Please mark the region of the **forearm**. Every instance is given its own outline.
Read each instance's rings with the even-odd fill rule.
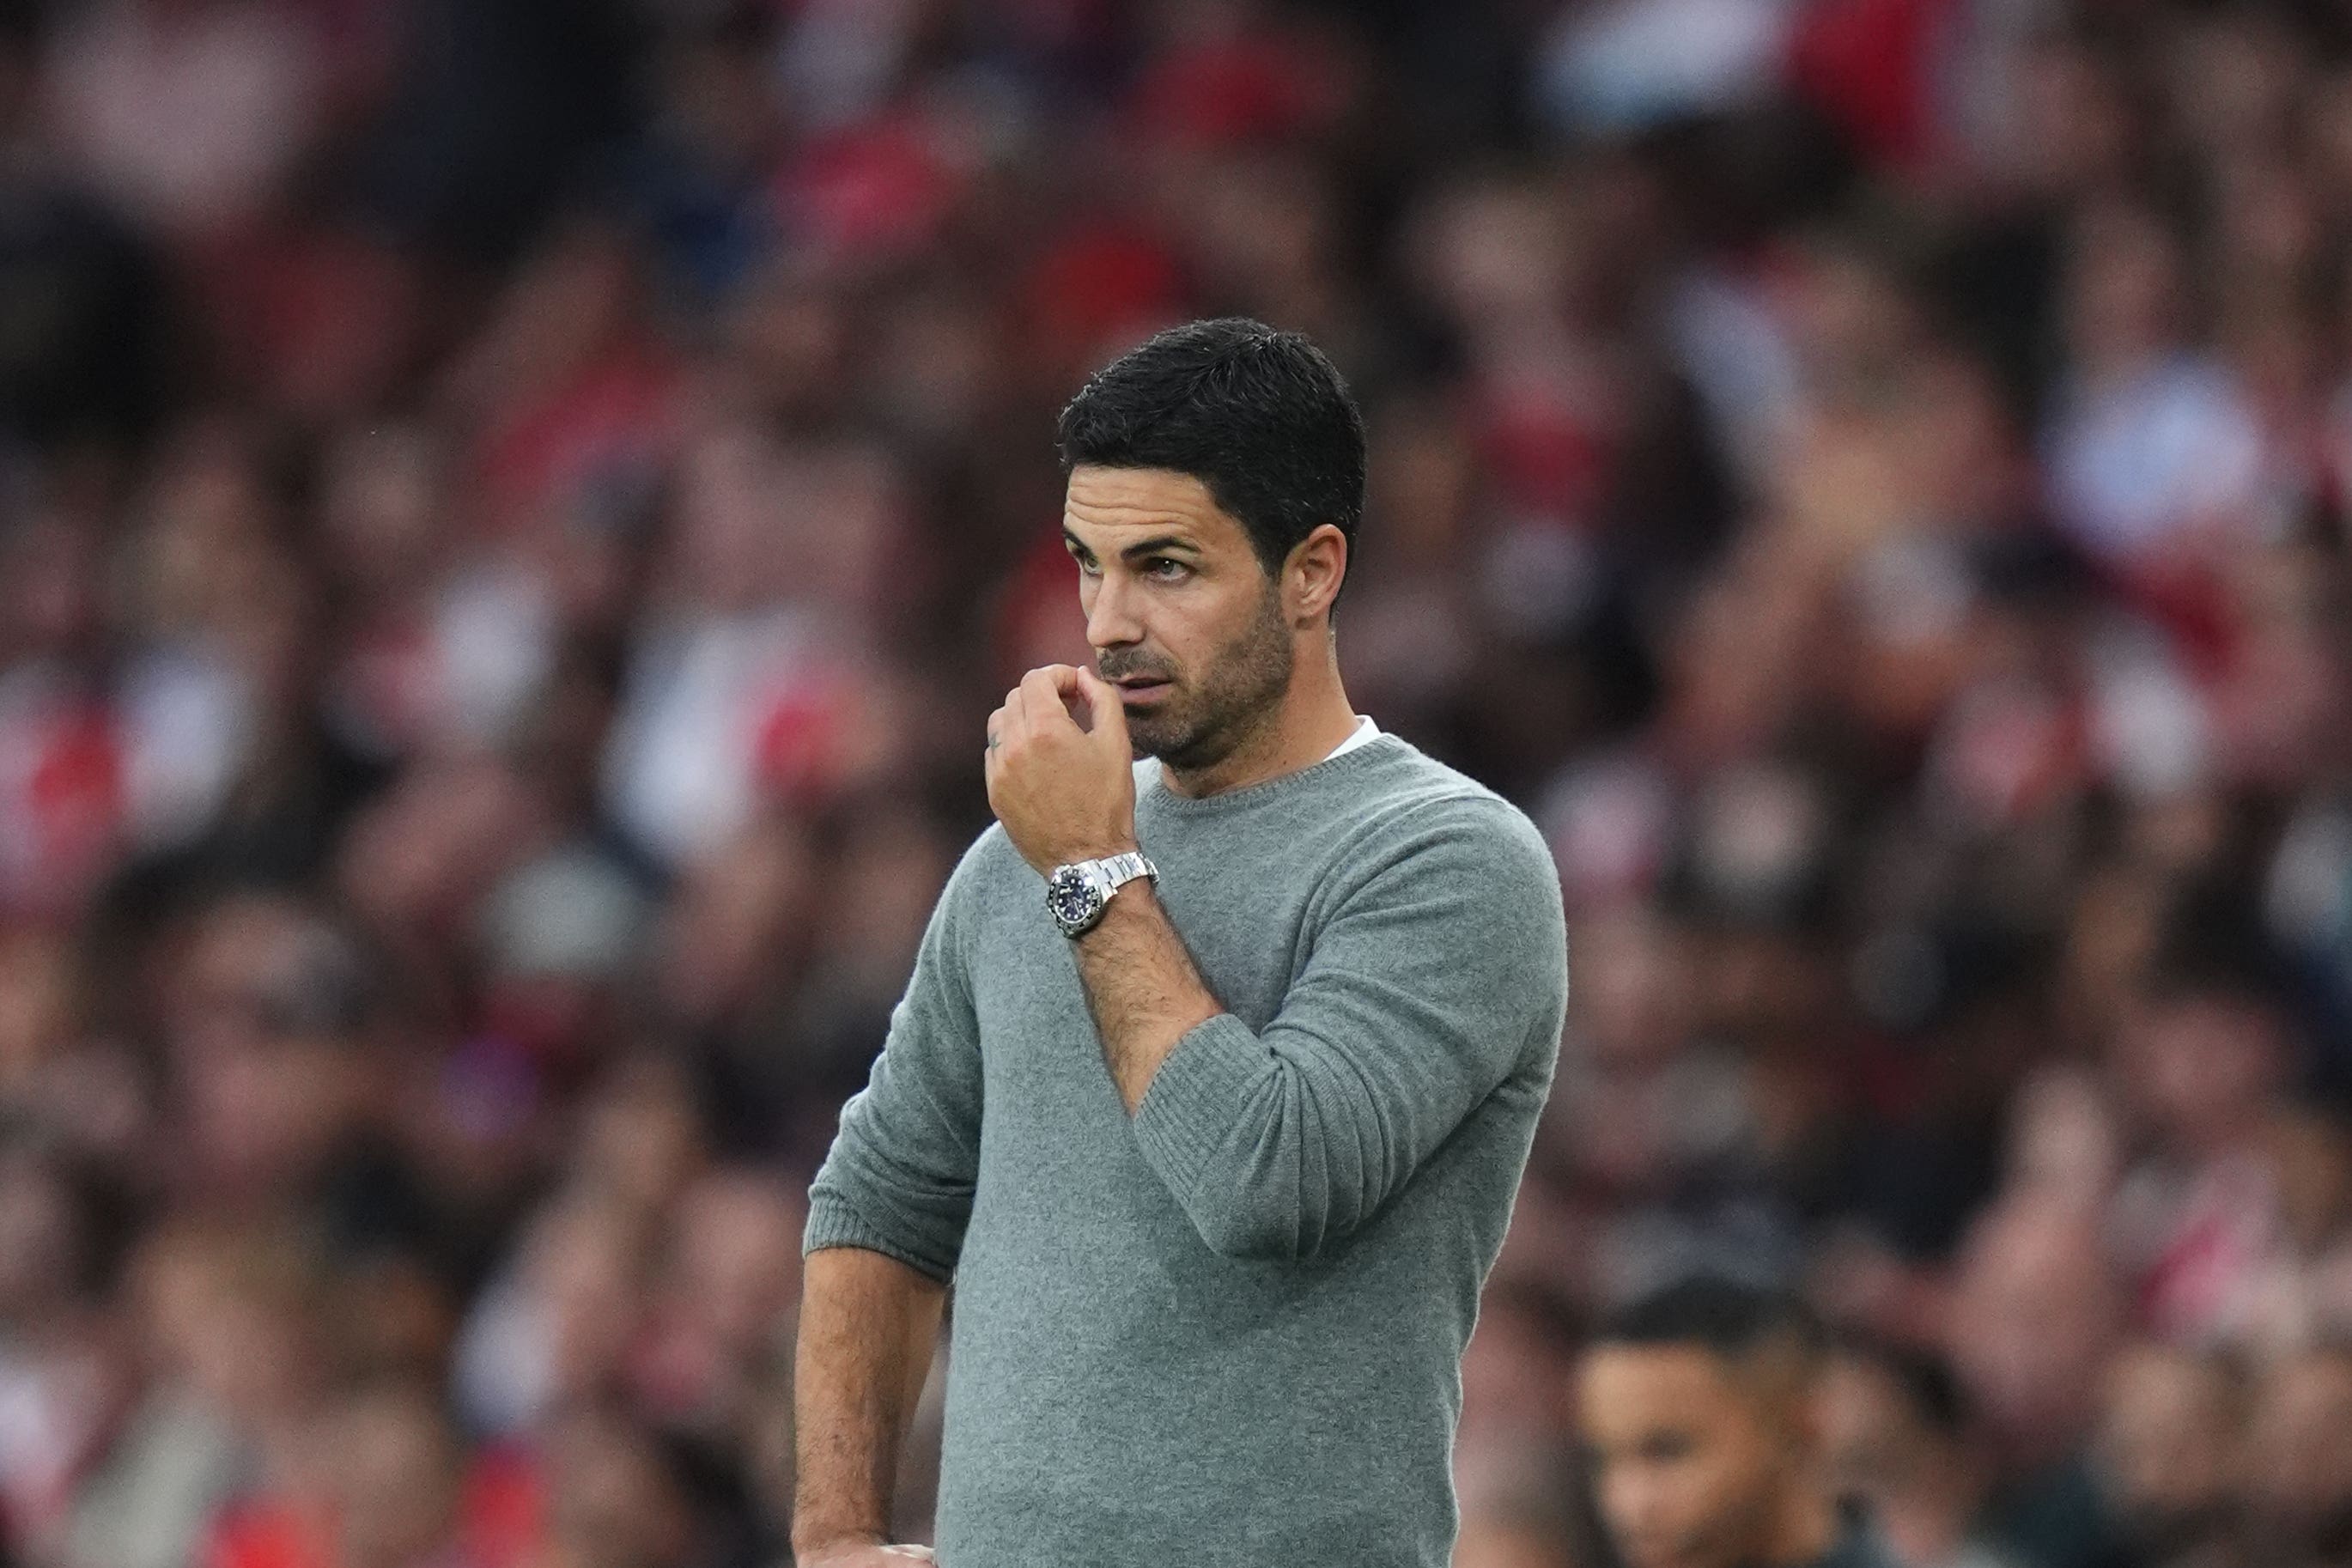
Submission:
[[[1076,941],[1077,966],[1111,1076],[1129,1114],[1136,1112],[1161,1064],[1191,1030],[1222,1011],[1148,881],[1129,884],[1112,898],[1098,924]]]
[[[813,1252],[806,1260],[795,1365],[796,1487],[792,1535],[794,1552],[804,1555],[834,1543],[887,1541],[889,1505],[905,1435],[929,1367],[946,1295],[946,1287],[898,1261],[859,1247],[834,1247]]]

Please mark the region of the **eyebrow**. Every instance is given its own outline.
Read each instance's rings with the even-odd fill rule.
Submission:
[[[1196,555],[1200,553],[1199,546],[1177,534],[1162,534],[1136,542],[1119,552],[1120,558],[1130,562],[1177,552]],[[1095,552],[1066,527],[1064,536],[1066,545],[1091,555]]]

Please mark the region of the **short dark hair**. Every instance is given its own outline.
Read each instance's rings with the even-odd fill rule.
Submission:
[[[1366,437],[1361,416],[1336,366],[1305,337],[1245,318],[1198,321],[1163,331],[1096,373],[1065,408],[1058,422],[1057,444],[1064,474],[1080,466],[1175,471],[1199,479],[1219,508],[1241,521],[1270,577],[1307,534],[1327,522],[1340,530],[1352,553],[1366,486]]]
[[[1810,1360],[1822,1353],[1826,1339],[1819,1320],[1793,1295],[1722,1276],[1698,1275],[1685,1278],[1636,1300],[1605,1318],[1593,1341],[1596,1346],[1622,1345],[1648,1347],[1691,1346],[1705,1349],[1731,1361],[1745,1361],[1763,1351],[1793,1348]]]

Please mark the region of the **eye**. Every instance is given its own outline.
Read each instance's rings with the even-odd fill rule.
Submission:
[[[1092,577],[1099,574],[1099,564],[1089,555],[1074,552],[1071,557],[1083,576]]]
[[[1685,1433],[1652,1434],[1638,1446],[1641,1458],[1650,1463],[1675,1463],[1688,1458],[1696,1446]]]
[[[1144,574],[1156,580],[1173,583],[1190,575],[1190,568],[1183,563],[1165,556],[1151,558],[1144,563]]]

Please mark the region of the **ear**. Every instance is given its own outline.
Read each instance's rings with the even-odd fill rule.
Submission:
[[[1764,1430],[1772,1434],[1784,1457],[1801,1466],[1811,1464],[1823,1449],[1827,1430],[1825,1404],[1826,1380],[1821,1376],[1816,1358],[1800,1344],[1769,1342],[1751,1352],[1737,1370],[1751,1409]]]
[[[1284,565],[1281,585],[1286,614],[1295,624],[1309,622],[1327,616],[1344,582],[1349,563],[1349,541],[1338,527],[1328,523],[1318,526],[1293,549]]]

